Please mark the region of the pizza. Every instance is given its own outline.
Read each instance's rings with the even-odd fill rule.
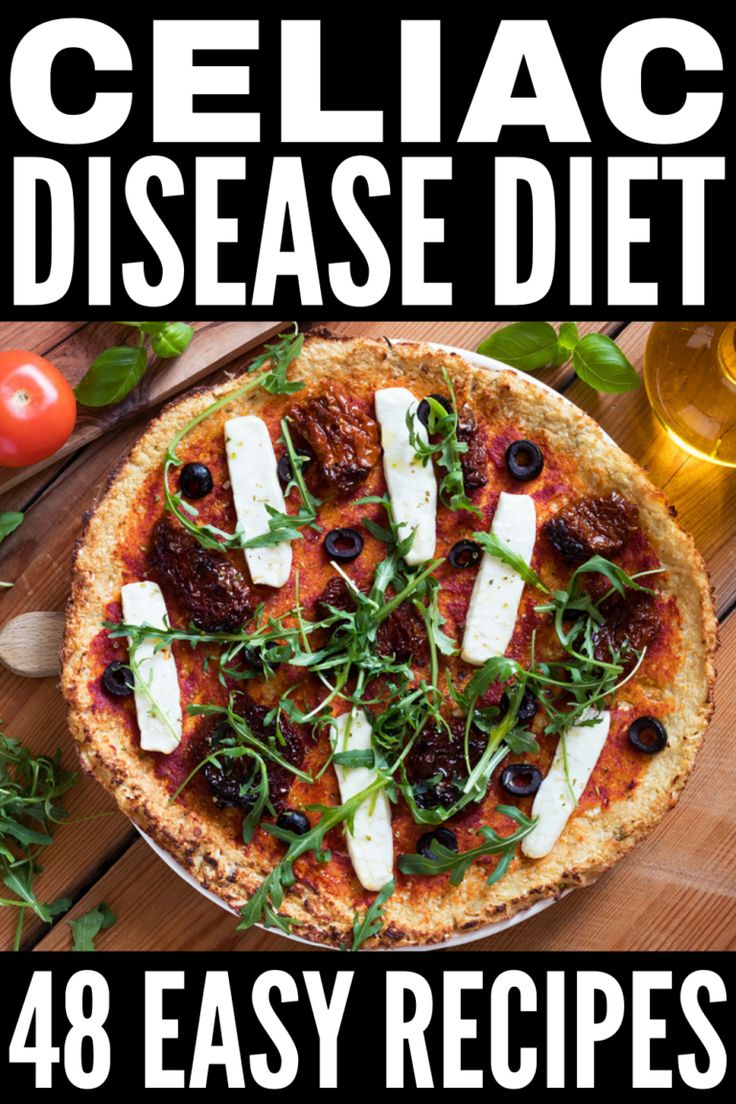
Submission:
[[[331,946],[401,947],[436,943],[498,922],[597,877],[631,849],[676,801],[689,774],[711,713],[717,628],[708,576],[700,556],[660,489],[584,412],[519,373],[470,365],[460,355],[427,345],[314,333],[283,335],[239,377],[178,399],[150,424],[88,516],[76,553],[63,654],[62,686],[81,759],[134,822],[240,916],[242,928],[258,923]]]

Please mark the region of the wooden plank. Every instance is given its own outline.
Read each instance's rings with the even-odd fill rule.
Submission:
[[[736,948],[736,828],[732,811],[736,802],[736,745],[731,736],[736,723],[736,617],[730,617],[724,626],[716,715],[682,801],[644,842],[594,886],[576,891],[538,916],[515,928],[456,950],[643,950],[672,949],[723,950]],[[301,945],[260,929],[237,933],[237,918],[211,903],[169,869],[142,840],[137,842],[76,905],[70,916],[76,917],[105,900],[118,915],[118,924],[103,937],[105,949],[168,950],[295,950]],[[61,922],[37,944],[40,951],[69,948],[69,929]]]
[[[268,322],[239,321],[235,322],[194,322],[195,337],[187,351],[179,357],[169,360],[152,359],[150,367],[138,387],[119,403],[95,410],[79,407],[75,429],[66,444],[51,457],[31,467],[19,469],[0,469],[0,492],[6,492],[74,453],[81,447],[113,428],[127,422],[141,412],[159,405],[281,330],[287,323],[274,321]],[[77,384],[99,352],[112,345],[129,343],[128,331],[113,323],[87,325],[54,349],[53,363],[72,384]]]
[[[86,325],[84,322],[50,321],[29,322],[23,321],[0,322],[0,349],[4,350],[17,348],[45,355],[61,342]]]
[[[732,469],[709,463],[687,454],[669,438],[650,408],[644,388],[617,395],[596,392],[578,379],[565,391],[566,396],[594,417],[618,443],[647,469],[654,483],[664,489],[677,510],[680,523],[692,534],[709,567],[715,588],[719,614],[729,609],[736,600],[736,577],[733,540],[733,519],[736,514],[736,474]],[[651,323],[638,322],[628,325],[617,341],[637,368],[641,368],[646,340]]]

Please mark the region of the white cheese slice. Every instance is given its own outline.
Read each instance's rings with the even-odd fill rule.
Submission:
[[[504,655],[513,634],[519,605],[525,582],[515,570],[496,557],[486,552],[482,558],[475,581],[467,614],[462,649],[462,660],[473,665],[481,665],[492,657]],[[533,499],[529,496],[501,492],[490,531],[513,552],[520,556],[527,565],[531,562],[536,536],[536,513]]]
[[[239,531],[249,540],[268,532],[270,515],[266,509],[267,505],[285,514],[286,510],[284,497],[277,473],[277,463],[269,432],[265,422],[257,416],[244,416],[228,420],[224,427],[228,465]],[[288,541],[262,548],[245,549],[245,557],[253,583],[281,587],[287,582],[291,570],[292,554],[291,545]]]
[[[386,792],[382,790],[370,796],[359,806],[354,819],[354,833],[346,832],[348,851],[358,879],[364,888],[371,891],[379,891],[393,876],[393,842],[390,805]],[[336,751],[364,750],[372,748],[370,724],[363,710],[353,709],[352,714],[346,713],[335,719],[331,727],[331,737]],[[371,784],[377,777],[374,767],[346,767],[335,764],[338,781],[343,804]],[[351,716],[350,726],[346,737],[346,730]]]
[[[532,815],[539,818],[534,828],[522,842],[522,850],[529,858],[542,858],[553,849],[587,784],[605,743],[610,727],[610,712],[600,712],[591,707],[583,713],[581,719],[594,720],[594,724],[576,725],[568,729],[560,739],[551,766],[534,799]]]
[[[182,731],[182,715],[180,691],[175,660],[169,647],[155,651],[157,640],[155,630],[168,628],[167,610],[161,590],[155,582],[142,581],[123,585],[121,589],[123,617],[127,625],[150,626],[153,631],[151,637],[145,637],[134,650],[129,640],[131,658],[136,666],[134,699],[140,732],[140,745],[143,750],[168,754],[174,751],[180,742]]]
[[[411,566],[423,563],[434,555],[436,538],[437,484],[432,462],[423,465],[411,445],[406,421],[408,410],[416,412],[418,405],[416,398],[408,389],[396,387],[376,390],[375,395],[376,416],[381,428],[384,471],[395,522],[400,527],[400,536],[405,537],[416,527],[414,541],[404,560]],[[416,416],[414,422],[417,436],[426,442],[428,438],[426,429]]]

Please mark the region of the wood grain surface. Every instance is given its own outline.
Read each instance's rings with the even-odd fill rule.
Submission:
[[[736,550],[731,519],[736,515],[736,472],[710,465],[684,454],[667,437],[649,411],[643,389],[621,395],[604,395],[591,391],[566,368],[539,374],[588,412],[665,487],[683,525],[694,534],[714,577],[723,641],[718,661],[717,712],[693,775],[677,807],[642,845],[594,886],[573,893],[538,916],[469,947],[492,950],[581,949],[729,949],[736,943],[736,748],[731,734],[736,724]],[[117,924],[98,938],[99,949],[211,950],[303,949],[303,945],[261,930],[237,933],[237,918],[205,899],[162,863],[95,782],[85,778],[69,797],[73,819],[98,817],[59,829],[38,887],[50,898],[65,893],[75,901],[69,919],[106,900],[118,917]],[[0,596],[0,625],[15,614],[34,609],[62,609],[66,598],[72,546],[79,532],[81,513],[92,504],[106,477],[150,418],[149,411],[87,445],[25,485],[30,503],[25,524],[2,545],[0,576],[17,584]],[[0,713],[7,731],[38,751],[61,747],[65,763],[72,765],[76,759],[66,729],[61,697],[54,678],[31,682],[0,670]],[[327,324],[332,331],[434,340],[473,349],[498,322],[362,322]],[[81,323],[49,323],[12,325],[12,344],[45,352],[50,341],[72,341]],[[581,330],[604,330],[614,335],[635,364],[640,367],[648,323],[581,323]],[[47,950],[68,950],[72,940],[64,917],[50,929],[37,921],[27,924],[24,946]],[[0,909],[0,948],[10,944],[14,920]],[[0,498],[0,508],[9,509],[19,502],[10,491]],[[2,330],[0,344],[11,344]]]
[[[148,369],[140,383],[123,401],[110,406],[96,409],[80,407],[75,428],[69,439],[55,455],[30,467],[17,469],[0,468],[0,493],[8,491],[77,452],[79,448],[143,411],[159,405],[279,331],[287,323],[276,321],[267,322],[240,321],[236,322],[195,322],[195,339],[181,356],[163,360],[151,355]],[[44,335],[32,334],[26,344],[22,344],[23,330],[19,323],[1,323],[0,328],[0,349],[16,346],[46,355],[73,386],[80,382],[90,365],[103,350],[109,347],[134,343],[134,331],[115,323],[90,324],[80,327],[74,323],[32,324],[44,327]]]

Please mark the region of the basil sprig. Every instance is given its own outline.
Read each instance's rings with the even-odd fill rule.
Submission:
[[[575,322],[562,323],[558,334],[552,325],[546,322],[515,322],[491,333],[478,347],[478,352],[525,372],[534,372],[546,366],[560,366],[570,359],[579,378],[598,391],[617,393],[632,390],[640,386],[641,381],[634,367],[622,351],[610,337],[601,333],[592,333],[581,338]]]
[[[24,514],[20,512],[12,511],[0,513],[0,543],[15,530],[22,522],[24,518]],[[0,582],[0,588],[8,588],[13,586],[14,584],[6,582]]]
[[[154,355],[166,360],[179,356],[188,348],[194,333],[192,327],[183,322],[124,322],[119,324],[135,328],[138,332],[138,345],[114,346],[105,350],[95,359],[75,390],[75,394],[80,404],[94,409],[121,402],[140,382],[148,367],[148,340]]]

